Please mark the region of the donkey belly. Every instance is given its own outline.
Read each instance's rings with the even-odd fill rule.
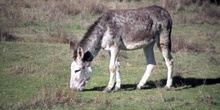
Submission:
[[[124,50],[134,50],[146,47],[147,46],[153,42],[154,42],[154,39],[152,39],[147,41],[133,42],[123,42],[123,45],[121,45],[121,49]]]

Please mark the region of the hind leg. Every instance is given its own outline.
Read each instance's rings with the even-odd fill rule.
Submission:
[[[164,59],[168,70],[167,75],[167,79],[166,86],[164,88],[167,90],[169,90],[172,85],[172,81],[173,71],[173,58],[170,51],[169,47],[166,45],[160,45],[160,49],[162,53]]]
[[[145,55],[147,62],[147,67],[145,68],[147,68],[142,78],[136,88],[139,89],[141,89],[142,85],[143,87],[144,85],[151,74],[156,64],[154,56],[154,52],[153,49],[155,42],[152,42],[150,45],[144,48],[143,47]]]

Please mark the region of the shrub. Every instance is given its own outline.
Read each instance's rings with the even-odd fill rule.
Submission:
[[[79,20],[86,18],[92,14],[98,14],[102,13],[107,9],[105,5],[96,0],[61,0],[63,1],[57,0],[5,0],[0,7],[0,34],[1,40],[17,40],[14,36],[18,36],[16,38],[25,38],[20,40],[31,42],[38,42],[61,43],[68,43],[70,38],[71,37],[75,37],[75,35],[70,35],[70,32],[64,29],[74,22],[78,22],[72,17],[79,16],[83,17]],[[17,29],[22,27],[24,29]]]
[[[172,49],[170,49],[174,52],[182,51],[191,52],[200,52],[198,53],[202,52],[206,52],[207,49],[200,45],[194,42],[190,41],[186,41],[186,39],[182,36],[178,36],[180,37],[172,37]]]
[[[199,20],[203,23],[214,24],[219,24],[220,22],[219,23],[220,15],[220,7],[215,5],[207,4],[209,3],[204,3],[201,7],[201,11],[198,15]]]
[[[0,30],[0,41],[16,41],[18,38],[15,36],[6,32],[1,32]]]
[[[169,11],[171,12],[173,19],[174,17],[174,22],[177,23],[183,24],[188,23],[200,23],[205,24],[203,23],[212,24],[220,24],[219,20],[220,18],[220,11],[217,10],[220,10],[220,7],[216,5],[209,1],[197,0],[174,0],[176,1],[170,0],[163,0],[162,5],[165,8]]]

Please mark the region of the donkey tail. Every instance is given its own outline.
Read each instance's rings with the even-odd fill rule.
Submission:
[[[158,37],[160,38],[157,40],[157,45],[160,50],[161,50],[161,49],[163,45],[163,48],[169,49],[167,50],[171,52],[171,44],[172,46],[171,39],[172,25],[172,21],[170,20],[168,20],[168,23],[164,25],[162,24],[159,29],[160,29],[160,33]]]
[[[171,51],[172,44],[171,41],[171,37],[172,27],[172,23],[171,21],[171,26],[168,37],[169,37],[169,41],[168,46],[170,53]]]

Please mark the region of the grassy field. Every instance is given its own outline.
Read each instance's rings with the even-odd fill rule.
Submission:
[[[83,92],[72,91],[69,89],[70,69],[70,64],[72,60],[72,54],[67,43],[70,40],[79,40],[91,23],[107,9],[135,8],[155,4],[160,5],[160,0],[156,0],[153,2],[149,0],[123,0],[122,2],[105,0],[91,0],[91,2],[81,3],[76,0],[64,0],[61,2],[50,0],[45,1],[41,0],[32,2],[23,0],[22,2],[14,2],[9,0],[4,2],[0,2],[2,11],[1,16],[0,30],[1,34],[0,49],[0,109],[53,109],[57,110],[64,109],[100,110],[107,109],[133,110],[150,109],[154,110],[167,109],[180,110],[178,109],[218,110],[220,107],[220,34],[219,28],[220,26],[219,13],[215,11],[219,6],[208,4],[199,5],[195,3],[182,3],[181,6],[169,8],[174,22],[172,37],[172,46],[174,61],[174,81],[173,86],[169,92],[163,89],[166,79],[166,67],[161,54],[156,46],[155,51],[157,65],[147,83],[142,90],[134,90],[134,88],[142,76],[145,70],[145,60],[143,50],[138,50],[126,52],[122,52],[121,64],[122,90],[118,92],[106,93],[101,92],[108,82],[109,76],[108,66],[109,62],[109,54],[102,49],[92,63],[93,70],[93,74],[92,78],[86,86]],[[209,5],[208,10],[205,10],[204,5]],[[16,18],[19,18],[14,21],[9,21]],[[6,4],[7,8],[2,5]]]

